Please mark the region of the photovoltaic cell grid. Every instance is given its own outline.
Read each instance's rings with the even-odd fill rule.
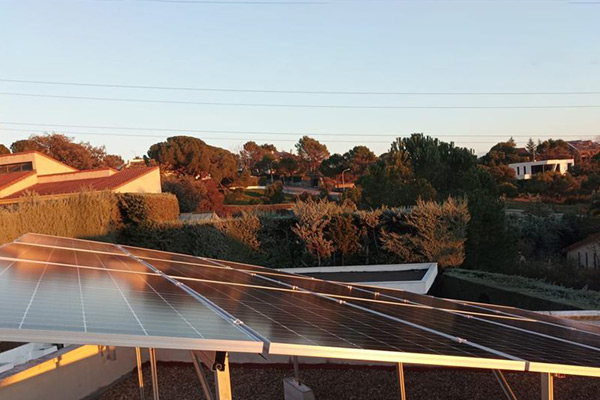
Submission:
[[[13,243],[0,247],[0,314],[0,336],[25,332],[40,336],[59,332],[74,338],[89,337],[89,341],[122,337],[132,342],[151,339],[171,348],[199,348],[259,352],[263,343],[268,344],[269,353],[418,363],[553,372],[600,376],[600,334],[586,325],[516,309],[444,300],[396,290],[344,284],[300,276],[250,265],[132,247],[34,234],[27,234]]]

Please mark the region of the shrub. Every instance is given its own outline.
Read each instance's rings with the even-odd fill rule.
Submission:
[[[281,181],[277,181],[272,184],[266,187],[264,194],[266,198],[270,204],[278,204],[284,202],[285,196],[283,190],[283,185]]]
[[[15,204],[0,207],[0,243],[5,243],[13,240],[25,233],[29,232],[70,237],[93,237],[110,235],[121,223],[115,195],[110,192],[83,192],[55,199],[43,199],[37,196],[31,196]]]
[[[419,200],[411,212],[405,215],[405,221],[409,228],[409,233],[382,232],[382,240],[384,249],[399,257],[401,261],[418,262],[437,262],[442,267],[453,267],[460,266],[463,262],[465,257],[464,244],[466,240],[466,229],[470,218],[466,201],[454,201],[451,197],[441,204]]]
[[[176,220],[179,215],[179,206],[176,196],[170,193],[151,194],[147,193],[121,193],[117,195],[119,208],[122,216],[123,222],[128,223],[162,222]]]

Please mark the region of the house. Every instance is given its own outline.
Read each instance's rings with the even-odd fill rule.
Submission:
[[[567,259],[576,263],[579,267],[586,268],[592,268],[596,269],[600,267],[600,233],[592,235],[581,241],[573,244],[565,249],[567,255]]]
[[[587,160],[591,158],[600,153],[600,144],[595,142],[591,140],[576,140],[572,141],[567,142],[572,151],[576,154],[583,160]]]
[[[529,161],[528,162],[512,163],[507,165],[515,171],[517,179],[522,180],[530,179],[535,174],[550,171],[558,172],[564,175],[568,170],[568,169],[574,165],[574,159],[550,159],[552,160]]]
[[[78,170],[37,151],[0,155],[0,204],[17,202],[25,193],[34,193],[44,197],[55,197],[78,192],[83,190],[102,191],[109,191],[124,193],[161,193],[160,174],[158,167],[126,169],[119,171],[112,168],[101,168],[89,170]]]

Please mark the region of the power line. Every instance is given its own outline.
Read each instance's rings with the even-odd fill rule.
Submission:
[[[599,95],[600,91],[560,91],[538,92],[446,92],[442,91],[434,92],[391,92],[369,91],[318,91],[296,90],[245,89],[233,88],[188,87],[174,86],[155,86],[143,85],[73,82],[4,79],[0,78],[0,82],[64,86],[93,87],[131,89],[156,90],[185,91],[216,92],[249,93],[280,94],[299,94],[322,95],[372,95],[395,96],[413,95],[414,96],[530,96],[553,95]]]
[[[70,131],[59,131],[59,133],[71,135],[107,136],[130,137],[141,137],[150,138],[165,139],[165,135],[157,135],[141,133],[135,134],[127,134],[108,132],[92,132]],[[328,139],[323,141],[330,143],[353,143],[357,145],[364,144],[391,144],[395,139],[395,137],[387,140],[348,140]],[[204,140],[218,140],[241,141],[247,141],[249,138],[229,137],[202,137],[194,136]],[[255,141],[270,142],[297,142],[298,139],[266,138],[251,138]],[[467,141],[469,145],[478,144],[497,144],[500,140],[490,141]],[[32,132],[32,130],[12,128],[0,128],[0,131]],[[408,135],[397,135],[396,137],[402,137]],[[440,137],[440,135],[436,135],[436,137]],[[458,137],[461,135],[453,135]]]
[[[225,5],[285,5],[309,5],[330,4],[326,1],[231,1],[227,0],[223,1],[195,0],[137,0],[135,1],[142,2],[170,3],[176,4],[180,3],[191,4],[202,4]]]
[[[258,131],[201,129],[163,128],[136,127],[124,126],[87,125],[65,124],[43,123],[13,122],[11,121],[0,121],[0,125],[30,126],[41,127],[46,127],[51,126],[63,128],[104,129],[116,130],[137,131],[171,132],[194,133],[211,133],[264,135],[315,136],[352,136],[363,137],[367,136],[376,137],[391,137],[406,136],[399,132],[379,133],[346,133],[320,132],[309,130],[292,132],[288,131]],[[587,137],[595,135],[567,134],[554,135],[542,134],[495,134],[486,136],[491,137],[503,137],[532,138],[557,136],[566,137]],[[477,134],[439,134],[435,137],[484,137],[487,135]],[[2,130],[21,131],[30,131],[34,129],[25,129],[5,128]],[[164,137],[164,135],[160,136],[155,137]]]
[[[0,95],[11,96],[64,99],[125,102],[161,104],[198,105],[215,106],[265,108],[269,107],[278,108],[330,109],[433,109],[579,109],[600,108],[600,105],[545,105],[523,106],[394,106],[372,105],[337,105],[315,104],[286,104],[252,103],[216,102],[182,101],[184,100],[162,100],[146,99],[124,98],[57,95],[8,92],[0,92]]]

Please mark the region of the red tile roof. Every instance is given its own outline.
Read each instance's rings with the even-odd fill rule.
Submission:
[[[35,174],[35,171],[19,171],[17,172],[12,172],[4,174],[0,174],[0,189],[3,189],[29,176]]]
[[[117,188],[157,169],[159,167],[152,167],[148,168],[142,168],[126,169],[118,173],[111,176],[98,178],[93,178],[56,182],[40,183],[32,186],[22,191],[6,197],[5,199],[9,199],[21,197],[26,192],[34,192],[41,196],[66,194],[73,193],[88,189],[94,191],[113,190]]]

